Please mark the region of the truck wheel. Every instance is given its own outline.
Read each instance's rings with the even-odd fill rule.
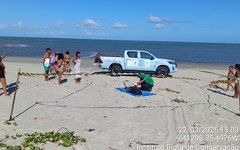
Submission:
[[[158,67],[156,71],[156,75],[163,76],[168,76],[169,75],[169,71],[168,67],[164,66],[159,66],[161,67]]]
[[[110,72],[113,74],[114,73],[122,73],[122,68],[118,65],[112,65],[110,68]]]

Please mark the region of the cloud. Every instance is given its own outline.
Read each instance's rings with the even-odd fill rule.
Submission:
[[[126,24],[122,24],[124,23],[116,22],[118,23],[114,23],[113,26],[113,27],[118,29],[123,28],[127,28],[129,26]]]
[[[62,35],[66,33],[63,31],[54,31],[53,34]]]
[[[66,33],[64,31],[52,30],[54,31],[48,30],[43,30],[38,33],[41,35],[63,35]]]
[[[7,26],[3,24],[0,24],[0,30],[3,30],[7,28]]]
[[[18,22],[17,25],[18,27],[22,27],[23,26],[21,22]]]
[[[150,23],[158,23],[171,22],[175,22],[169,18],[158,18],[160,17],[150,15],[150,17],[148,17],[149,24]]]
[[[154,26],[152,26],[156,29],[160,29],[164,28],[164,24],[165,22],[169,22],[171,20],[167,18],[168,19],[164,18],[166,19],[158,18],[160,17],[150,15],[150,17],[148,17],[148,22],[150,23],[154,23]]]
[[[92,31],[85,29],[87,30],[83,30],[83,34],[86,36],[94,36],[97,37],[95,36],[100,37],[105,36],[105,33],[102,31]]]
[[[148,18],[148,22],[154,24],[153,27],[156,29],[160,29],[164,28],[166,23],[192,23],[188,21],[176,21],[169,18],[161,18],[156,16],[150,15]]]
[[[98,35],[94,32],[92,32],[88,30],[85,30],[83,31],[85,35],[89,36]]]
[[[156,29],[160,29],[164,28],[164,25],[159,23],[158,23],[154,25],[155,30]]]
[[[66,24],[62,21],[58,21],[54,26],[56,28],[60,28],[64,26]]]
[[[155,16],[150,15],[150,17],[148,17],[148,21],[151,23],[160,23],[164,21],[160,18]]]
[[[74,27],[77,28],[82,28],[83,27],[82,24],[74,24]]]
[[[85,19],[83,22],[84,25],[87,26],[94,27],[99,26],[99,24],[93,20],[91,19]]]
[[[45,25],[46,26],[32,26],[32,29],[48,29],[49,27]]]
[[[178,27],[172,27],[172,30],[178,30]]]
[[[21,23],[23,22],[18,21],[20,22],[18,22],[12,26],[15,28],[23,28],[25,26]]]

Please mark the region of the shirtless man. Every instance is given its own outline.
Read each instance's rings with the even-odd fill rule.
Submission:
[[[43,56],[43,65],[45,73],[45,81],[48,81],[50,79],[48,77],[50,69],[50,61],[51,49],[49,48],[47,48],[46,51]]]
[[[67,73],[70,73],[71,69],[70,71],[70,65],[71,57],[69,51],[67,51],[64,57],[64,66]]]

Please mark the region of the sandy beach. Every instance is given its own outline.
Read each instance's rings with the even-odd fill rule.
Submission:
[[[226,80],[225,76],[228,70],[228,66],[196,64],[179,64],[177,72],[173,74],[173,77],[192,77],[200,80],[191,80],[179,78],[154,78],[155,86],[152,92],[157,95],[146,97],[135,97],[118,91],[114,88],[120,87],[124,87],[123,82],[129,79],[128,85],[132,85],[139,80],[136,76],[127,76],[113,77],[105,75],[100,75],[82,76],[82,80],[80,84],[75,84],[74,80],[74,76],[64,76],[62,85],[57,85],[57,79],[53,79],[46,83],[43,76],[36,76],[30,77],[20,76],[20,82],[13,116],[17,126],[3,124],[5,120],[9,119],[10,110],[12,102],[14,85],[16,81],[18,68],[25,72],[43,73],[43,68],[41,63],[41,59],[23,58],[7,58],[4,61],[6,68],[7,85],[10,85],[10,89],[11,97],[0,96],[0,140],[7,135],[21,134],[27,132],[31,133],[36,131],[41,132],[56,130],[63,127],[76,132],[76,134],[86,138],[87,142],[82,144],[74,145],[75,149],[94,150],[141,150],[141,148],[154,145],[159,149],[162,147],[187,146],[227,146],[231,145],[240,148],[240,125],[240,117],[234,113],[239,113],[239,102],[237,98],[232,98],[233,90],[225,91],[227,85],[219,82],[219,88],[208,87],[211,81]],[[89,72],[100,71],[97,66],[92,65],[94,60],[88,59],[82,59],[81,72]],[[51,150],[66,149],[53,144],[46,144],[45,148]],[[17,144],[16,140],[10,139],[5,142],[13,145]],[[220,136],[228,137],[221,140]],[[232,139],[235,135],[239,139]]]

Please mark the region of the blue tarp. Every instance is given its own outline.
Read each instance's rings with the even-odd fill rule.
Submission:
[[[138,96],[136,97],[145,96],[152,96],[156,94],[152,93],[151,93],[147,91],[141,90],[142,91],[142,95],[135,94],[128,92],[127,92],[125,88],[114,88],[117,90],[121,92],[126,93],[132,96]]]

